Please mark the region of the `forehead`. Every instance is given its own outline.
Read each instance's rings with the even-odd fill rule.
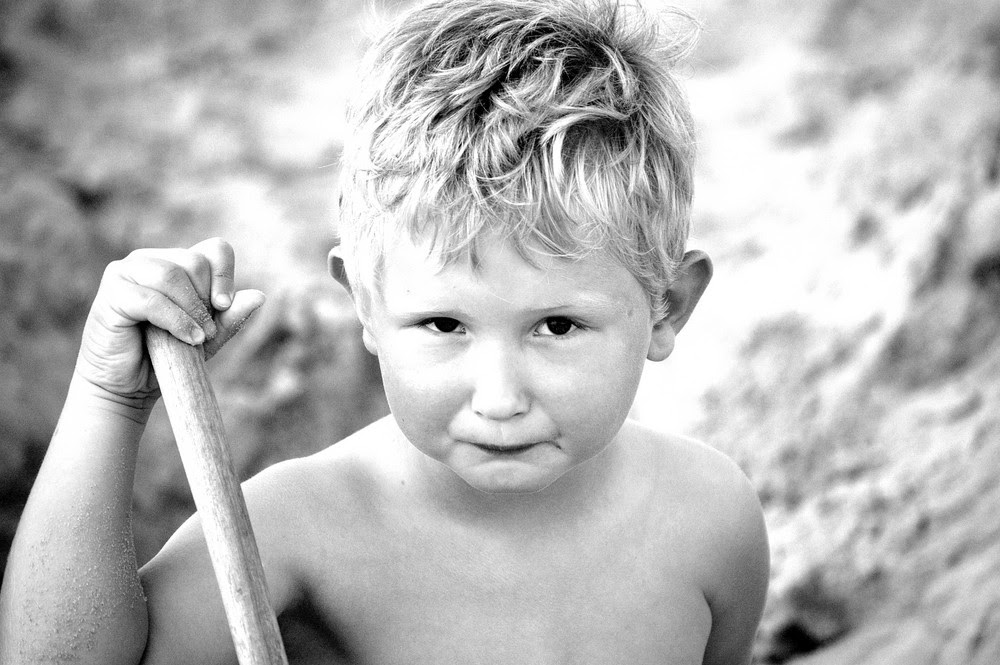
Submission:
[[[632,308],[649,305],[643,287],[627,269],[605,252],[595,251],[581,258],[568,258],[539,254],[528,261],[511,242],[491,237],[479,245],[475,261],[468,256],[449,262],[428,243],[401,237],[388,244],[384,257],[380,294],[383,305],[390,310],[406,310],[450,306],[483,304],[500,310],[521,309],[541,310],[574,305]]]

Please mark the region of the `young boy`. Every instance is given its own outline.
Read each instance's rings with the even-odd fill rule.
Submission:
[[[307,617],[347,663],[732,664],[748,662],[768,579],[768,550],[760,507],[750,484],[732,462],[702,444],[647,429],[627,418],[645,360],[664,360],[711,276],[709,257],[685,249],[691,193],[692,121],[668,68],[680,47],[659,45],[650,20],[634,8],[571,0],[436,0],[404,15],[372,49],[345,153],[340,247],[331,255],[331,271],[354,297],[367,348],[378,356],[392,415],[316,455],[275,465],[246,483],[245,490],[275,609],[283,617]],[[158,393],[136,326],[146,320],[214,353],[263,301],[259,291],[233,291],[233,250],[219,239],[186,250],[141,250],[109,267],[91,311],[66,406],[17,533],[0,599],[0,659],[4,663],[234,663],[235,656],[197,518],[190,519],[142,570],[137,572],[128,516],[140,432]]]

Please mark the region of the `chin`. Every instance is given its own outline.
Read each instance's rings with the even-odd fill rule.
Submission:
[[[547,475],[532,477],[483,477],[476,475],[469,476],[459,474],[463,481],[474,489],[484,494],[497,495],[517,495],[537,493],[545,489],[558,480],[558,476]]]

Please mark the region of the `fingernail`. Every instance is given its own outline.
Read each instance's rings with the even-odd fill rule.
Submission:
[[[221,293],[216,296],[217,304],[219,308],[228,308],[232,303],[232,298],[226,293]]]
[[[205,334],[201,328],[193,328],[189,333],[188,337],[191,344],[196,345],[202,344],[205,340]]]

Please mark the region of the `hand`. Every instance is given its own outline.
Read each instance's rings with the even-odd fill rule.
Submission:
[[[222,239],[214,238],[199,243],[188,249],[140,249],[107,267],[85,325],[76,374],[107,394],[111,399],[132,405],[137,401],[144,407],[151,407],[159,393],[145,346],[140,325],[147,322],[169,332],[182,341],[194,345],[204,343],[205,357],[210,357],[235,335],[251,315],[263,304],[265,294],[255,290],[234,291],[235,256],[232,247]]]

